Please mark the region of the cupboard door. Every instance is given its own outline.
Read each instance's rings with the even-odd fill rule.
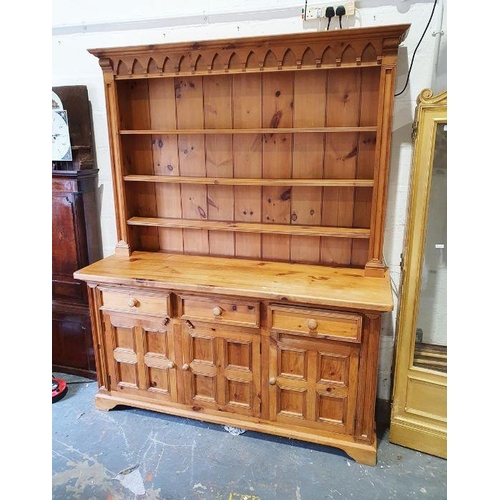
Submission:
[[[195,324],[187,320],[183,324],[183,364],[182,369],[185,373],[186,402],[196,411],[201,411],[205,408],[219,410],[240,415],[252,416],[260,414],[260,337],[258,333],[247,333],[236,329],[229,331],[224,327]]]
[[[359,346],[324,340],[311,340],[287,334],[272,332],[270,339],[269,395],[270,419],[285,424],[303,426],[346,434],[353,434],[354,430],[356,395],[358,374]]]
[[[159,401],[177,401],[176,367],[174,361],[174,342],[172,329],[167,318],[143,318],[134,315],[116,314],[105,314],[104,318],[107,358],[109,369],[111,390]]]

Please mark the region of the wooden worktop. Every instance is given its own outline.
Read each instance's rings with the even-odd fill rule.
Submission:
[[[263,261],[142,252],[135,252],[129,257],[114,255],[99,261],[75,272],[74,277],[90,283],[111,284],[173,289],[179,291],[216,293],[225,295],[249,297],[295,303],[300,303],[385,312],[393,310],[393,301],[388,270],[383,277],[366,277],[363,270],[312,265],[281,263]]]

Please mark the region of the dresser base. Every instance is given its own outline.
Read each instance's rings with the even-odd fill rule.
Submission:
[[[350,437],[334,433],[320,432],[316,431],[312,432],[299,427],[283,426],[276,422],[272,422],[246,417],[243,421],[237,415],[233,418],[222,414],[216,415],[199,407],[194,410],[189,406],[175,403],[164,405],[148,401],[141,401],[112,395],[108,391],[101,389],[95,397],[95,405],[97,409],[107,411],[114,409],[117,405],[121,405],[159,412],[170,415],[192,419],[222,425],[226,425],[277,436],[295,439],[311,443],[328,446],[342,450],[357,463],[372,466],[376,465],[377,457],[377,440],[374,432],[373,443],[356,442]]]

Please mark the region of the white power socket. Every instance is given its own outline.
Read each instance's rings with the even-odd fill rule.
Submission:
[[[310,20],[321,19],[326,18],[325,12],[327,7],[333,7],[336,11],[336,8],[340,6],[344,6],[346,11],[345,16],[350,16],[354,15],[355,11],[355,0],[350,0],[343,2],[338,0],[330,3],[325,3],[309,5],[306,8],[304,13],[304,7],[302,10],[302,20]]]

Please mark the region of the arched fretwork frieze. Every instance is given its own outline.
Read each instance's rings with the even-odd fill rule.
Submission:
[[[247,41],[230,40],[147,46],[118,49],[94,49],[89,51],[100,58],[103,70],[112,74],[115,79],[146,77],[214,74],[289,70],[361,66],[377,66],[382,64],[383,55],[396,51],[401,41],[396,33],[393,38],[384,35],[367,38],[351,36],[355,30],[345,30],[346,34],[334,39],[327,32],[321,37],[307,33],[286,37],[260,37],[252,39],[254,44]]]

